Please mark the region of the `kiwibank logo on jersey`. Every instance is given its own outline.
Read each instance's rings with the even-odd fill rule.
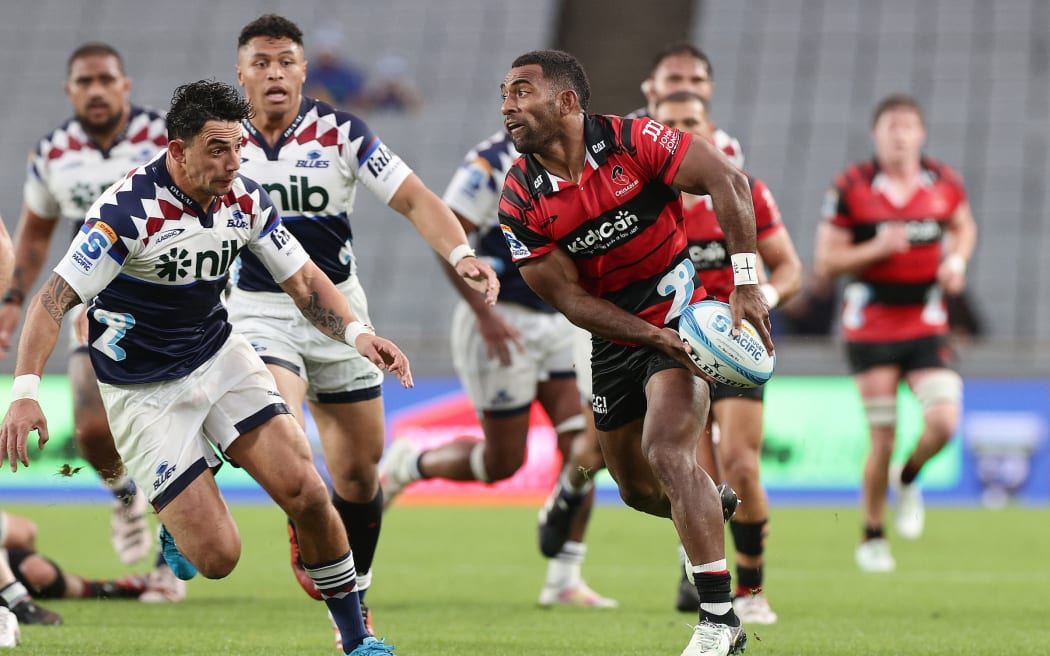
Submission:
[[[568,251],[574,254],[586,251],[587,253],[609,250],[621,241],[634,234],[640,230],[638,215],[623,210],[616,212],[615,216],[595,226],[591,221],[592,226],[584,234],[578,234],[567,246]]]

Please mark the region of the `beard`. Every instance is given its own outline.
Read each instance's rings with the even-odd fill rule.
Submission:
[[[81,126],[87,134],[93,138],[104,137],[111,134],[124,118],[123,108],[116,111],[110,117],[100,122],[91,122],[86,116],[78,114],[76,117]]]

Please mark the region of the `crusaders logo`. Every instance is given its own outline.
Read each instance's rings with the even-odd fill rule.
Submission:
[[[619,185],[624,186],[630,183],[630,181],[626,175],[625,176],[622,166],[616,165],[612,170],[611,175],[611,179]]]

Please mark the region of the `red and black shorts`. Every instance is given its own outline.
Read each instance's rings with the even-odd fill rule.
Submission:
[[[617,344],[595,337],[593,341],[592,359],[593,406],[596,426],[599,431],[610,431],[645,416],[647,408],[645,389],[650,377],[660,371],[676,368],[684,369],[685,366],[658,350],[647,346],[630,346]]]
[[[750,388],[740,388],[718,383],[710,383],[712,403],[725,399],[735,398],[739,398],[756,400],[760,402],[764,401],[764,385]]]
[[[881,365],[898,365],[903,373],[928,368],[941,368],[954,369],[955,356],[944,335],[933,335],[916,339],[893,342],[847,342],[846,346],[851,372],[856,374]]]

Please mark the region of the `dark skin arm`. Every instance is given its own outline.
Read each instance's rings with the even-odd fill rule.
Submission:
[[[710,195],[716,217],[725,235],[728,253],[757,253],[756,224],[750,188],[746,175],[730,163],[722,153],[704,139],[693,139],[671,185],[681,191],[696,195]],[[757,284],[738,285],[730,296],[729,302],[732,309],[735,332],[739,331],[742,319],[746,319],[755,327],[769,352],[774,350],[770,329],[768,308]]]

